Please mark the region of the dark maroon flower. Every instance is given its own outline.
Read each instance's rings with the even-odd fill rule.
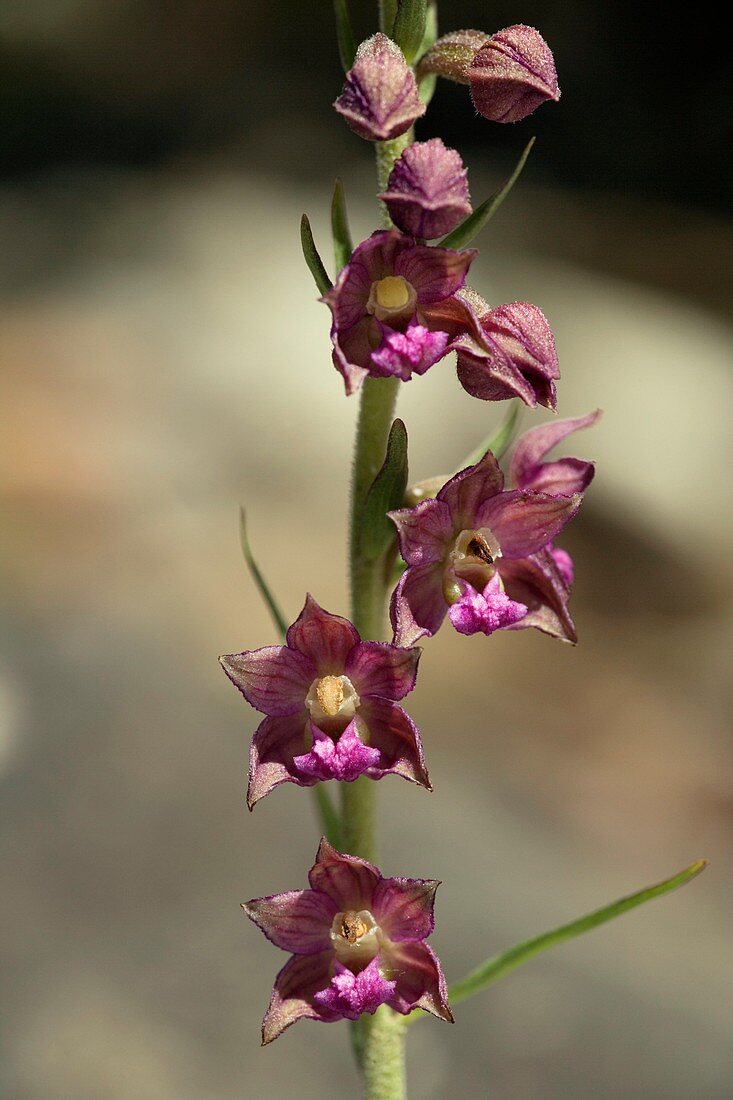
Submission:
[[[414,688],[420,651],[362,639],[349,620],[326,612],[308,595],[303,611],[287,633],[286,644],[220,657],[223,670],[249,703],[267,716],[254,734],[250,755],[248,798],[249,808],[280,784],[292,782],[304,787],[329,778],[350,782],[363,774],[375,780],[394,773],[430,789],[419,731],[404,710],[396,703]]]
[[[469,394],[482,400],[492,401],[518,397],[532,408],[539,404],[554,410],[556,406],[556,381],[560,376],[554,338],[546,318],[539,308],[527,302],[516,302],[491,308],[474,292],[464,292],[462,296],[470,299],[474,314],[478,316],[481,331],[478,337],[467,332],[453,342],[457,354],[457,368],[459,381]]]
[[[453,1019],[448,1002],[445,982],[440,962],[424,941],[434,929],[434,898],[438,881],[383,877],[377,868],[363,859],[339,853],[323,838],[309,876],[310,889],[279,894],[252,900],[242,906],[247,914],[276,946],[293,955],[276,977],[271,1002],[263,1021],[262,1040],[266,1045],[299,1019],[311,1019],[328,1023],[343,1019],[353,1020],[385,1004],[404,1016],[418,1007],[450,1023]]]
[[[568,588],[550,548],[553,539],[577,511],[582,498],[580,493],[565,496],[521,488],[505,490],[503,474],[490,451],[480,462],[454,476],[438,493],[435,499],[426,499],[414,507],[389,513],[398,528],[400,551],[408,566],[392,596],[391,615],[396,644],[411,644],[422,636],[436,633],[447,613],[456,629],[463,633],[492,633],[498,629],[533,625],[561,637],[574,639],[574,630],[566,608]]]
[[[378,33],[359,45],[353,66],[347,74],[344,87],[334,106],[358,136],[371,141],[386,141],[404,134],[427,109],[420,100],[415,77],[398,46],[382,33]]]
[[[419,244],[395,230],[383,230],[374,233],[358,246],[333,287],[322,298],[332,311],[333,363],[345,379],[347,394],[355,393],[367,375],[380,377],[395,376],[407,382],[413,374],[422,374],[451,350],[457,338],[469,332],[479,341],[481,334],[470,301],[457,293],[464,285],[468,268],[477,254],[473,248],[460,251]]]
[[[476,53],[467,71],[473,103],[480,114],[491,120],[503,123],[519,121],[530,114],[546,100],[559,100],[560,94],[552,52],[538,31],[528,26],[514,25],[495,33]]]
[[[389,177],[387,190],[379,196],[385,202],[394,225],[403,232],[430,241],[449,233],[472,211],[467,180],[467,172],[457,151],[447,148],[439,137],[428,141],[408,146],[397,161]]]

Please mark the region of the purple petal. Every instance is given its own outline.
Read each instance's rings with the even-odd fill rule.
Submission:
[[[521,601],[528,607],[528,614],[511,629],[536,628],[550,635],[572,643],[577,642],[577,634],[567,606],[570,592],[565,576],[554,556],[558,551],[543,550],[527,558],[515,560],[501,558],[497,564],[508,595],[513,599]]]
[[[454,535],[454,525],[449,506],[439,499],[429,498],[410,508],[393,511],[388,513],[397,528],[401,556],[408,564],[414,566],[443,560],[448,550],[448,546]]]
[[[371,374],[380,377],[397,377],[407,382],[413,374],[422,375],[445,355],[449,339],[447,332],[431,331],[421,324],[410,323],[404,333],[392,329],[382,324],[382,341],[379,347],[370,354]]]
[[[362,641],[352,650],[347,660],[344,671],[360,696],[375,695],[392,700],[400,700],[412,691],[415,685],[417,670],[421,652],[420,648],[401,648],[387,643],[371,641]]]
[[[419,314],[424,324],[432,330],[438,330],[448,333],[451,342],[450,351],[461,345],[454,343],[461,338],[472,337],[480,341],[484,337],[479,318],[489,307],[471,288],[465,286],[454,295],[437,303],[421,305]]]
[[[532,408],[538,403],[553,409],[557,400],[554,380],[560,377],[553,334],[542,311],[530,303],[514,302],[488,311],[480,320],[482,332],[480,340],[468,338],[457,343],[459,381],[470,394],[484,400],[498,400],[517,395]]]
[[[340,616],[334,615],[322,609],[309,593],[301,614],[287,632],[287,644],[307,657],[315,667],[318,676],[333,674],[340,675],[351,650],[360,640],[360,636],[350,621]]]
[[[392,941],[422,941],[432,933],[434,926],[434,900],[439,881],[396,877],[382,879],[375,891],[372,912],[376,921],[388,938]]]
[[[468,84],[468,70],[477,51],[489,41],[490,36],[481,31],[468,29],[451,32],[440,37],[421,59],[418,68],[418,75],[434,73],[459,83]]]
[[[455,250],[424,245],[416,245],[399,253],[395,260],[395,273],[401,275],[415,288],[419,307],[439,302],[450,297],[463,287],[469,267],[478,254],[476,249]]]
[[[263,713],[274,716],[291,714],[303,710],[305,697],[315,674],[315,667],[304,655],[285,646],[271,646],[256,650],[222,656],[219,660],[227,676],[253,707]]]
[[[332,1022],[340,1018],[324,1006],[315,1006],[314,996],[329,985],[334,952],[330,950],[317,955],[295,956],[290,959],[277,975],[271,1000],[262,1025],[262,1044],[266,1045],[274,1040],[287,1028],[302,1018]]]
[[[553,56],[545,41],[535,29],[522,25],[515,25],[498,32],[476,53],[467,71],[473,102],[480,114],[491,120],[504,123],[520,121],[548,99],[557,101],[560,95]]]
[[[389,1001],[395,992],[396,982],[387,980],[381,976],[378,955],[360,973],[355,974],[336,960],[334,965],[335,973],[328,988],[315,994],[313,998],[315,1004],[332,1014],[345,1019],[356,1020],[364,1013],[372,1014],[383,1004]]]
[[[302,786],[310,786],[314,781],[298,774],[294,764],[294,756],[306,749],[305,736],[308,718],[304,710],[294,715],[266,718],[260,725],[254,735],[250,752],[247,801],[250,811],[257,802],[278,786],[287,782],[294,782]]]
[[[352,720],[336,741],[312,724],[313,742],[311,752],[294,758],[294,765],[299,772],[314,780],[334,780],[351,782],[380,763],[380,751],[367,745],[358,737],[355,724]]]
[[[502,492],[504,481],[503,474],[492,452],[488,452],[478,463],[459,472],[439,491],[437,500],[448,505],[451,513],[453,531],[458,531],[480,526],[475,520],[487,502]]]
[[[464,584],[461,599],[449,607],[448,613],[452,624],[459,633],[470,635],[480,632],[489,635],[502,628],[509,627],[525,617],[528,609],[526,605],[514,601],[509,598],[503,588],[498,574],[494,574],[487,584],[482,593],[477,592],[470,584]]]
[[[419,731],[408,715],[399,705],[368,695],[360,707],[359,715],[369,730],[368,744],[380,752],[379,768],[373,768],[370,773],[376,779],[388,774],[397,774],[428,789],[432,789],[425,765],[422,744]]]
[[[512,454],[509,469],[510,480],[518,488],[529,488],[566,495],[583,491],[592,479],[594,471],[593,463],[572,458],[544,464],[542,460],[546,454],[569,435],[594,424],[600,416],[600,409],[583,417],[552,421],[525,432],[518,441]]]
[[[540,550],[553,540],[566,524],[577,512],[583,499],[579,493],[569,497],[554,496],[529,490],[512,490],[496,496],[481,508],[477,516],[477,527],[486,526],[490,528],[499,542],[503,556],[510,558],[523,558]]]
[[[332,900],[323,894],[308,890],[302,890],[283,893],[251,900],[241,906],[247,915],[262,931],[267,938],[278,947],[293,954],[312,955],[332,948],[330,929],[337,910]]]
[[[353,67],[347,73],[344,87],[334,106],[358,136],[371,141],[386,141],[405,133],[419,117],[425,114],[426,107],[420,100],[415,78],[400,49],[385,34],[377,33],[359,45]]]
[[[315,863],[309,874],[309,884],[314,889],[328,895],[335,903],[338,910],[355,910],[370,909],[374,890],[381,878],[378,870],[367,861],[354,856],[338,853],[324,837],[320,844]]]
[[[378,325],[374,318],[366,316],[356,325],[341,333],[332,325],[331,336],[333,345],[332,362],[344,379],[346,396],[350,396],[358,391],[371,369],[371,355],[373,347],[369,335],[373,327]]]
[[[448,1022],[453,1022],[453,1017],[448,1003],[446,983],[439,960],[429,946],[422,942],[391,943],[383,952],[383,972],[396,980],[396,992],[388,1004],[404,1016],[416,1008],[421,1008]]]
[[[412,241],[395,230],[377,230],[355,248],[348,263],[342,270],[334,286],[324,294],[321,300],[331,308],[335,323],[339,329],[347,329],[356,324],[365,313],[372,283],[394,273],[395,258],[398,252],[413,247]]]
[[[458,152],[445,146],[441,139],[435,138],[430,141],[409,145],[397,161],[389,177],[387,190],[379,196],[385,203],[395,225],[405,233],[424,239],[435,239],[451,231],[471,210],[466,170]]]
[[[443,593],[443,562],[429,562],[421,565],[412,566],[407,569],[393,593],[390,608],[390,616],[396,645],[410,646],[421,637],[434,635],[442,623],[448,608]]]

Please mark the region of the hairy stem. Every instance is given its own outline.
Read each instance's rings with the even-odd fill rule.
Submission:
[[[366,1100],[406,1100],[405,1035],[405,1018],[383,1005],[377,1011],[368,1025],[362,1065],[364,1076]]]

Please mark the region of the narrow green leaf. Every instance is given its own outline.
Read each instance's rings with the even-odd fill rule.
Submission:
[[[403,420],[395,419],[390,430],[384,462],[366,496],[361,521],[360,553],[366,560],[375,560],[385,551],[396,534],[393,524],[386,516],[387,512],[402,506],[408,475],[408,439]]]
[[[535,141],[533,137],[524,150],[514,170],[508,179],[495,194],[486,200],[469,215],[450,233],[439,242],[441,247],[462,248],[472,241],[486,223],[496,212],[515,184],[523,169]]]
[[[349,71],[353,64],[356,52],[356,42],[347,8],[346,0],[334,0],[334,7],[336,23],[338,46],[341,63],[345,72]]]
[[[325,294],[333,285],[317,250],[307,214],[302,214],[300,231],[303,254],[310,271],[321,294]]]
[[[264,601],[279,632],[284,640],[287,631],[288,625],[276,601],[253,556],[248,537],[246,522],[246,514],[244,508],[240,506],[240,539],[242,551],[247,565],[257,588]]]
[[[436,0],[428,2],[424,35],[416,56],[420,58],[433,46],[438,36],[437,4]],[[437,85],[437,75],[432,72],[418,78],[418,89],[420,100],[427,106],[432,99]]]
[[[518,945],[500,954],[494,956],[449,989],[449,998],[453,1004],[476,994],[511,970],[546,950],[574,938],[619,916],[636,907],[681,887],[697,876],[709,863],[703,858],[674,876],[659,883],[616,901],[577,920]]]
[[[334,806],[328,791],[323,783],[318,783],[312,789],[320,825],[330,843],[339,851],[341,850],[341,826],[339,816]]]
[[[425,35],[427,12],[427,0],[398,0],[398,4],[391,37],[402,50],[408,63],[411,63],[419,51]]]
[[[500,460],[513,439],[522,409],[522,403],[516,398],[511,404],[504,418],[493,432],[475,449],[467,456],[459,466],[457,472],[477,463],[489,450],[493,453],[496,459]]]
[[[348,263],[353,250],[353,246],[348,221],[344,190],[342,181],[336,178],[331,207],[331,221],[335,262],[337,274]]]

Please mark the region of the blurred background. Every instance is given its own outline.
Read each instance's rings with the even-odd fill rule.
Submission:
[[[307,209],[325,256],[332,177],[343,175],[357,240],[376,225],[371,153],[329,108],[342,83],[328,3],[242,0],[3,0],[0,6],[0,341],[5,540],[3,662],[0,672],[1,910],[5,963],[1,1094],[12,1100],[225,1100],[254,1096],[334,1100],[357,1088],[344,1028],[303,1023],[261,1052],[258,1025],[282,956],[241,916],[240,900],[303,885],[318,839],[309,799],[286,787],[248,816],[244,802],[247,745],[258,719],[221,676],[216,656],[277,640],[240,559],[236,509],[246,503],[255,551],[291,617],[309,588],[327,609],[346,612],[344,515],[356,409],[329,363],[328,320],[299,254],[298,217]],[[598,460],[598,475],[583,512],[562,542],[576,557],[577,649],[529,632],[468,639],[445,631],[427,644],[410,711],[423,730],[435,794],[389,779],[380,785],[384,872],[442,878],[434,946],[454,979],[487,955],[709,856],[712,867],[687,889],[533,962],[458,1009],[456,1028],[424,1021],[410,1035],[411,1094],[425,1098],[726,1100],[733,1092],[733,949],[731,945],[733,778],[728,699],[733,540],[729,500],[731,381],[729,138],[723,128],[727,88],[708,20],[701,34],[652,6],[567,0],[488,3],[443,2],[442,29],[535,24],[554,48],[564,98],[516,126],[497,127],[475,116],[465,88],[442,84],[417,136],[441,135],[464,154],[476,203],[500,185],[531,135],[539,137],[520,184],[484,232],[471,283],[493,303],[527,298],[544,308],[556,333],[562,369],[560,415],[604,408],[602,424],[572,441],[571,452]],[[404,389],[399,410],[409,426],[414,480],[453,469],[503,412],[466,396],[448,362]],[[360,34],[374,31],[373,3],[351,2]]]

